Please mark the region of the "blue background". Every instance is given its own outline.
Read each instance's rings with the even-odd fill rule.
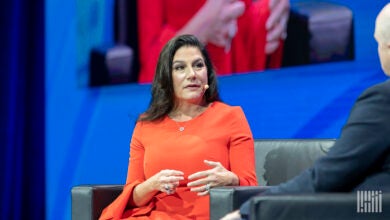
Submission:
[[[45,137],[46,149],[46,219],[70,219],[70,191],[72,186],[83,184],[124,184],[126,177],[129,147],[129,143],[137,115],[146,109],[149,102],[150,85],[129,84],[96,88],[89,88],[84,85],[88,49],[96,45],[112,42],[111,12],[113,1],[94,0],[68,1],[48,0],[45,7],[46,71],[45,91],[46,131]],[[368,86],[386,79],[380,68],[373,34],[375,17],[379,11],[388,1],[382,0],[367,1],[345,0],[333,1],[345,5],[354,11],[356,59],[352,61],[287,68],[243,75],[220,77],[219,81],[222,98],[226,103],[243,107],[255,138],[337,138],[355,99]]]

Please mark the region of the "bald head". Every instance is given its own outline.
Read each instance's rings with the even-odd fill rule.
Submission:
[[[390,42],[390,3],[388,3],[380,12],[377,17],[375,25],[375,35],[376,39],[382,43],[386,43],[389,44]]]
[[[389,3],[381,10],[376,19],[374,36],[375,38],[378,43],[378,51],[381,64],[383,70],[386,74],[386,75],[390,76],[390,3]]]

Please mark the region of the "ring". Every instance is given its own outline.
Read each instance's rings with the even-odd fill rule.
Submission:
[[[167,191],[170,191],[170,188],[168,184],[167,183],[164,185],[164,189]]]
[[[205,190],[205,191],[209,191],[210,189],[210,183],[208,183],[204,186],[206,187]]]

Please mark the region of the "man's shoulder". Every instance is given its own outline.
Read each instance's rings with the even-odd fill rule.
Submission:
[[[390,97],[390,79],[387,80],[383,82],[379,83],[378,83],[366,89],[363,94],[372,93],[378,93],[383,94],[389,97]]]
[[[374,85],[368,88],[363,92],[360,94],[355,104],[355,106],[365,106],[382,105],[381,109],[383,110],[384,108],[389,109],[390,107],[390,79]]]

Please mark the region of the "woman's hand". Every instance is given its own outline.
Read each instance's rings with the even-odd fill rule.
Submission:
[[[148,203],[158,191],[164,192],[168,194],[172,194],[176,192],[176,188],[179,184],[179,181],[184,180],[184,173],[180,171],[176,170],[162,170],[136,186],[133,192],[133,201],[135,206],[139,207],[144,205]]]
[[[203,6],[200,9],[182,29],[177,34],[193,34],[199,38],[204,44],[211,43],[218,46],[223,47],[228,50],[230,47],[231,39],[235,36],[237,28],[237,18],[243,14],[245,10],[245,5],[242,1],[236,0],[207,0]]]
[[[168,194],[172,194],[176,192],[176,187],[179,186],[179,181],[184,180],[184,176],[183,178],[184,173],[180,171],[176,170],[161,170],[160,172],[151,177],[148,181],[150,181],[153,186],[153,188],[162,192],[164,192]]]
[[[222,218],[220,219],[223,220],[241,220],[241,216],[238,209],[237,211],[236,209],[236,211],[229,213]]]
[[[200,196],[207,195],[211,187],[220,186],[239,185],[239,179],[237,175],[223,167],[220,162],[216,162],[212,161],[204,160],[204,163],[214,168],[207,170],[198,172],[193,174],[188,177],[189,180],[195,180],[188,183],[186,186],[191,187],[191,191],[196,192]]]
[[[289,0],[269,0],[270,15],[267,20],[266,25],[267,33],[265,50],[266,54],[272,54],[279,46],[281,40],[285,40],[287,36],[287,24],[289,16],[290,4]]]
[[[207,31],[207,41],[218,46],[224,47],[227,51],[230,50],[231,39],[236,35],[237,29],[237,18],[243,14],[245,10],[245,5],[242,1],[234,0],[208,0],[204,6],[208,13],[214,13],[210,11],[214,11],[217,10],[213,19],[209,21],[209,27]]]

